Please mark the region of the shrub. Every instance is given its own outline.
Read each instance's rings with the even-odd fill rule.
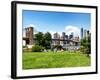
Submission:
[[[55,49],[56,47],[57,50],[61,50],[62,48],[62,46],[60,45],[56,45],[52,48]]]
[[[91,52],[89,51],[91,51],[90,48],[81,46],[80,49],[81,53],[86,54],[87,54],[88,57]]]
[[[44,47],[37,45],[36,45],[32,47],[32,52],[42,52],[44,49]]]
[[[85,49],[82,45],[80,48],[81,53],[85,53]]]

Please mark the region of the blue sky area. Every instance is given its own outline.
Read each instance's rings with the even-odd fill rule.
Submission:
[[[39,11],[27,10],[23,10],[23,28],[28,27],[30,26],[27,26],[31,24],[34,25],[37,31],[45,32],[49,31],[56,32],[54,31],[59,32],[66,32],[67,26],[69,27],[69,26],[78,28],[79,29],[83,27],[85,29],[86,29],[90,30],[91,22],[90,24],[91,17],[90,13],[83,13],[67,12],[53,12]]]

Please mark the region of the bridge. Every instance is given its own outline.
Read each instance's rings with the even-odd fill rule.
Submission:
[[[71,42],[77,44],[81,42],[76,40],[70,39],[65,39],[67,40],[63,39],[52,39],[52,43],[57,41],[65,43],[63,42],[67,43],[65,42],[70,43]],[[30,38],[24,37],[23,38],[24,41],[25,39],[26,45],[30,43],[30,41],[33,41],[34,44],[36,40],[36,38],[33,38],[33,40],[28,39]],[[32,44],[31,43],[31,45],[32,45]]]

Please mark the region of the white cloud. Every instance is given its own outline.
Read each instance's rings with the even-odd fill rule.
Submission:
[[[70,26],[66,26],[65,29],[66,34],[69,35],[73,32],[74,36],[79,36],[80,38],[80,29],[78,27],[69,25]]]
[[[27,28],[28,27],[32,27],[36,28],[37,27],[33,24],[30,24],[25,26]]]

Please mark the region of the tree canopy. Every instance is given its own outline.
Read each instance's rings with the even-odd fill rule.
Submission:
[[[35,35],[36,39],[36,44],[44,47],[47,49],[50,49],[51,45],[52,37],[50,33],[48,32],[47,31],[44,35],[42,32],[39,32]]]
[[[39,33],[35,34],[36,42],[37,45],[42,45],[43,43],[43,39],[44,41],[43,37],[43,33],[41,32],[37,32]]]
[[[88,54],[92,53],[91,52],[91,37],[89,36],[87,37],[86,37],[81,40],[81,44],[82,52]]]

